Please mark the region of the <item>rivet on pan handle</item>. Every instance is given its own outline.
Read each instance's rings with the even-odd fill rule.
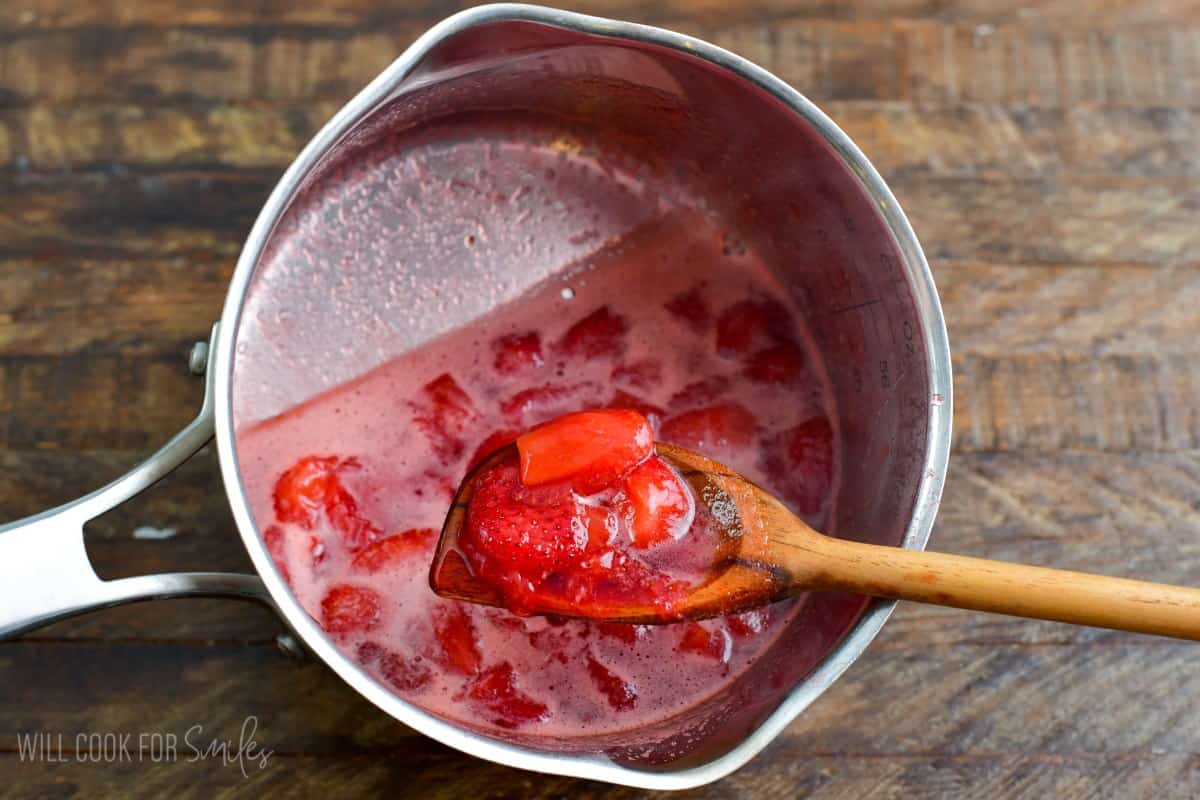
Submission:
[[[75,501],[0,527],[0,639],[84,612],[134,601],[183,596],[231,597],[254,600],[273,606],[259,576],[233,573],[197,572],[154,574],[107,581],[98,578],[86,553],[83,537],[83,524],[144,491],[186,461],[213,437],[214,426],[211,370],[217,327],[215,323],[208,343],[198,341],[189,358],[191,371],[206,374],[203,404],[196,417],[159,450],[117,480]]]

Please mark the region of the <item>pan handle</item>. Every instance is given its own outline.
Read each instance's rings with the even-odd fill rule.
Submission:
[[[206,572],[153,574],[106,581],[97,576],[85,550],[82,525],[143,491],[182,464],[214,436],[214,391],[211,376],[206,377],[203,404],[196,417],[159,450],[117,480],[75,501],[0,527],[0,640],[87,611],[140,600],[186,596],[235,597],[274,605],[258,575]],[[189,362],[193,372],[210,374],[217,327],[215,323],[208,343],[198,342],[194,347]]]

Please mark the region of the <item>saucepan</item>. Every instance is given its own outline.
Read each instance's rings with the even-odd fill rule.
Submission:
[[[0,635],[9,636],[87,610],[136,600],[189,595],[236,596],[270,603],[310,651],[376,706],[412,728],[466,753],[515,767],[648,788],[685,788],[716,780],[753,758],[862,654],[895,605],[839,593],[814,594],[776,644],[724,692],[677,721],[567,751],[485,736],[424,712],[379,683],[340,651],[295,599],[268,554],[248,504],[235,432],[240,424],[272,416],[510,300],[632,223],[662,181],[687,186],[706,210],[732,222],[742,240],[753,241],[803,316],[827,371],[840,423],[836,501],[827,530],[870,536],[876,542],[918,549],[926,545],[944,482],[950,439],[950,359],[942,314],[929,269],[913,231],[889,189],[856,145],[805,96],[761,68],[711,44],[666,30],[532,6],[481,6],[452,16],[421,37],[317,134],[287,170],[262,209],[240,255],[219,323],[192,354],[192,366],[206,381],[197,418],[140,467],[80,500],[0,529]],[[82,524],[153,484],[215,436],[228,503],[258,575],[183,573],[100,581],[87,559]],[[562,157],[587,152],[603,185],[589,200],[522,197],[515,189],[533,151]],[[478,141],[496,187],[511,183],[503,205],[480,193],[455,191],[457,181],[484,168],[460,154],[414,171],[402,165],[405,148],[441,140]],[[514,140],[506,119],[531,120],[539,140]],[[581,213],[597,235],[577,237]]]

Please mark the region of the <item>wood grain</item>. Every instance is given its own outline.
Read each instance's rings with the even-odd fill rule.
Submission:
[[[1200,116],[1189,110],[1079,107],[1048,109],[986,104],[920,109],[901,101],[831,101],[822,106],[870,156],[876,167],[890,176],[978,177],[1131,176],[1193,176],[1200,172]],[[291,102],[192,100],[146,106],[128,102],[114,106],[102,101],[0,108],[0,167],[20,172],[98,169],[117,163],[133,168],[184,169],[263,167],[282,170],[340,105],[335,101]]]
[[[1087,30],[1005,23],[973,25],[930,20],[839,20],[786,17],[739,23],[712,23],[688,14],[660,18],[661,23],[733,50],[768,68],[815,100],[885,100],[915,103],[924,108],[976,103],[1010,104],[1040,108],[1068,108],[1081,104],[1126,108],[1195,108],[1200,102],[1200,83],[1195,81],[1198,28],[1188,24],[1117,26]],[[9,35],[0,79],[0,97],[10,104],[99,100],[347,100],[404,50],[432,21],[392,15],[361,27],[201,28],[93,28],[39,29]]]
[[[639,0],[585,0],[561,4],[579,12],[651,20],[686,12],[709,22],[735,22],[743,19],[786,15],[856,19],[891,18],[928,18],[964,22],[991,23],[1014,22],[1043,25],[1131,25],[1167,23],[1196,10],[1195,2],[1170,3],[1159,0],[1086,0],[1082,2],[1044,1],[1014,7],[977,0],[947,3],[942,0],[855,0],[833,3],[828,0],[747,0],[734,6],[714,0],[689,3],[654,4]],[[333,0],[317,5],[294,4],[281,0],[248,4],[230,0],[208,0],[202,3],[171,0],[134,4],[111,0],[81,4],[66,0],[34,0],[0,10],[0,32],[83,26],[164,27],[181,25],[223,27],[269,24],[319,26],[360,25],[397,17],[427,18],[431,21],[473,4],[462,0]]]

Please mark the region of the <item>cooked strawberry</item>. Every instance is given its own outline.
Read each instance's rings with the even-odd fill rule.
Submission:
[[[507,661],[489,668],[477,676],[471,683],[467,693],[470,698],[476,701],[493,713],[492,721],[496,725],[507,728],[515,728],[528,723],[543,721],[549,717],[548,707],[517,690],[513,668]]]
[[[381,617],[381,598],[376,592],[368,588],[344,584],[338,584],[329,589],[321,602],[322,626],[328,633],[341,634],[370,630],[379,624]]]
[[[614,394],[607,407],[613,409],[627,409],[636,411],[646,417],[652,429],[657,429],[666,414],[664,410],[647,402],[632,394],[619,389]]]
[[[627,475],[623,483],[623,490],[633,512],[630,527],[634,547],[644,548],[666,541],[678,539],[690,528],[695,512],[694,502],[688,489],[670,466],[660,458],[653,455]]]
[[[731,387],[731,381],[723,376],[717,375],[687,384],[670,398],[669,403],[672,409],[683,410],[711,405],[723,395]]]
[[[355,657],[358,662],[365,666],[373,666],[387,651],[384,647],[374,642],[368,641],[358,645],[355,652]]]
[[[624,338],[628,330],[628,322],[622,317],[613,313],[608,306],[602,306],[570,327],[559,342],[558,347],[564,354],[587,360],[601,357],[618,355],[624,350],[625,344]]]
[[[350,550],[354,551],[366,546],[378,539],[382,532],[360,512],[354,497],[340,485],[333,497],[328,501],[326,509],[330,524],[341,536],[342,540]]]
[[[779,385],[795,384],[800,378],[803,371],[805,360],[803,352],[794,344],[787,343],[773,346],[755,353],[747,361],[742,374],[756,383]]]
[[[606,504],[604,505],[589,505],[585,507],[588,535],[586,550],[593,551],[609,546],[619,527],[619,520],[615,509]]]
[[[445,666],[466,675],[473,675],[480,669],[481,658],[476,641],[475,628],[470,617],[458,603],[449,603],[433,608],[434,632],[441,646],[442,655]]]
[[[309,456],[299,460],[276,480],[273,494],[275,515],[280,522],[297,524],[311,530],[329,502],[333,501],[342,489],[337,473],[339,468],[350,463],[333,456],[320,457]]]
[[[503,429],[492,433],[477,447],[468,464],[468,470],[472,469],[497,450],[515,441],[519,434],[515,431]]]
[[[814,514],[819,511],[831,489],[833,460],[833,433],[829,421],[823,417],[814,417],[784,432],[767,444],[764,466],[773,488],[801,514]]]
[[[357,553],[353,559],[352,566],[358,571],[372,574],[400,563],[410,556],[429,554],[439,533],[432,528],[418,528],[405,531],[379,540]]]
[[[643,625],[619,623],[600,622],[595,624],[596,630],[602,635],[615,638],[627,644],[633,644],[649,635],[649,626]]]
[[[614,604],[653,604],[666,614],[687,587],[650,567],[643,562],[618,549],[602,548],[589,551],[560,576],[559,584],[555,588],[560,595],[569,599],[583,608]]]
[[[594,685],[607,699],[610,706],[616,710],[621,711],[631,709],[636,703],[638,696],[636,687],[612,671],[589,653],[587,657],[587,669]]]
[[[767,629],[770,623],[770,608],[764,607],[738,614],[726,616],[724,620],[728,628],[733,635],[740,638],[748,638],[760,634]]]
[[[587,538],[585,511],[565,484],[557,484],[541,487],[526,487],[519,479],[517,465],[513,462],[503,462],[489,468],[479,477],[469,506],[463,540],[476,566],[500,579],[511,579],[518,583],[540,580],[545,574],[570,561],[583,551]]]
[[[419,656],[407,658],[376,643],[368,641],[360,644],[356,650],[356,660],[361,664],[368,667],[378,667],[379,671],[387,682],[400,691],[414,691],[423,687],[432,680],[433,674],[429,665]]]
[[[540,336],[535,331],[522,334],[513,334],[499,337],[491,344],[494,355],[493,364],[496,370],[503,374],[512,374],[539,367],[544,364]]]
[[[380,671],[387,682],[399,691],[415,691],[429,684],[433,677],[432,669],[419,655],[408,658],[394,652],[387,652],[380,659]]]
[[[620,409],[606,409],[569,414],[530,430],[517,439],[522,481],[531,486],[562,480],[568,480],[574,489],[582,494],[591,494],[615,483],[623,475],[649,456],[653,449],[653,432],[646,418],[635,411]]]
[[[434,450],[440,457],[448,461],[456,459],[462,454],[464,444],[461,438],[468,423],[476,414],[475,408],[470,398],[450,374],[444,373],[423,387],[418,401],[412,404],[415,424],[426,436]]]
[[[550,385],[528,388],[520,391],[505,400],[501,404],[501,410],[505,416],[514,422],[526,425],[535,424],[594,401],[599,390],[595,384],[586,382],[568,386]]]
[[[709,628],[697,623],[693,622],[685,624],[683,635],[679,644],[679,649],[704,656],[715,660],[721,663],[727,663],[732,653],[732,640],[728,631],[723,627]]]
[[[662,366],[660,362],[651,360],[643,360],[636,363],[615,367],[609,376],[614,383],[622,383],[635,388],[644,390],[653,388],[661,384],[662,374]]]
[[[698,332],[704,331],[711,319],[711,311],[700,287],[695,287],[674,297],[664,305],[665,309],[686,323],[694,330]]]
[[[685,412],[670,418],[663,423],[659,439],[689,449],[704,453],[715,448],[738,447],[748,445],[756,427],[755,417],[744,407],[734,402]]]
[[[772,299],[743,300],[727,308],[718,318],[716,345],[718,354],[730,358],[742,356],[773,343],[785,342],[794,337],[794,325],[786,308]]]

